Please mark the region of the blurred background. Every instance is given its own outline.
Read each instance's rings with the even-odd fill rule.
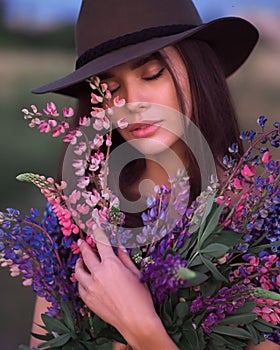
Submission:
[[[48,135],[41,135],[35,130],[30,130],[22,117],[21,109],[35,103],[40,109],[49,101],[54,101],[60,109],[65,106],[75,106],[75,100],[57,95],[35,96],[30,93],[31,89],[60,77],[72,71],[75,63],[74,40],[74,26],[81,0],[50,0],[46,1],[30,0],[0,0],[0,109],[1,113],[0,142],[1,171],[0,194],[0,210],[10,207],[16,207],[26,214],[30,207],[36,207],[42,212],[45,202],[38,190],[31,185],[17,182],[15,178],[19,173],[29,171],[55,177],[61,150],[61,142],[50,138]],[[266,115],[271,122],[280,119],[280,2],[273,0],[224,0],[194,0],[204,21],[223,16],[239,16],[247,18],[260,29],[261,39],[256,49],[244,66],[228,80],[236,105],[242,129],[255,128],[255,121],[261,115]],[[20,278],[10,278],[6,268],[0,268],[0,348],[4,350],[16,350],[19,344],[28,342],[35,296],[30,287],[22,287]]]

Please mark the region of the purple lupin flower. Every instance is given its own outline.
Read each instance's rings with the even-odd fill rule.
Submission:
[[[186,268],[187,260],[182,260],[180,255],[173,256],[172,254],[167,254],[165,258],[160,257],[156,259],[153,263],[149,263],[143,270],[141,281],[150,285],[151,291],[155,300],[160,303],[167,299],[170,293],[173,293],[178,291],[180,287],[184,287],[189,279],[193,278],[195,276],[194,272],[193,272]]]

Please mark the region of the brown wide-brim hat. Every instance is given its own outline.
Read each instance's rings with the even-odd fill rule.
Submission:
[[[153,53],[166,46],[178,43],[182,40],[191,38],[207,42],[216,54],[223,68],[226,78],[238,69],[250,54],[258,39],[258,31],[252,24],[242,18],[234,17],[228,17],[217,19],[207,23],[203,23],[194,5],[191,0],[83,0],[76,28],[76,45],[78,58],[75,71],[60,79],[33,90],[34,93],[40,94],[50,92],[54,92],[77,97],[84,91],[85,80],[90,77],[96,75],[114,67],[145,55]]]

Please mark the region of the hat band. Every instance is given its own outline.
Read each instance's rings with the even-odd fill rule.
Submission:
[[[124,35],[114,39],[111,39],[105,42],[87,50],[77,59],[76,64],[76,70],[80,68],[88,63],[93,60],[103,55],[126,46],[128,46],[151,39],[155,37],[161,37],[169,35],[174,35],[179,33],[196,27],[196,25],[187,25],[180,24],[176,25],[170,25],[155,27],[147,28],[140,31]]]

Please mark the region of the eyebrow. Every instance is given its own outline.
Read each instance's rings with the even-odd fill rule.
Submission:
[[[155,52],[155,53],[150,54],[142,57],[138,59],[131,64],[131,69],[134,70],[143,66],[150,61],[155,60],[160,60],[161,58],[161,56],[159,52]],[[99,76],[100,80],[105,80],[113,77],[113,74],[109,71],[102,73]]]

